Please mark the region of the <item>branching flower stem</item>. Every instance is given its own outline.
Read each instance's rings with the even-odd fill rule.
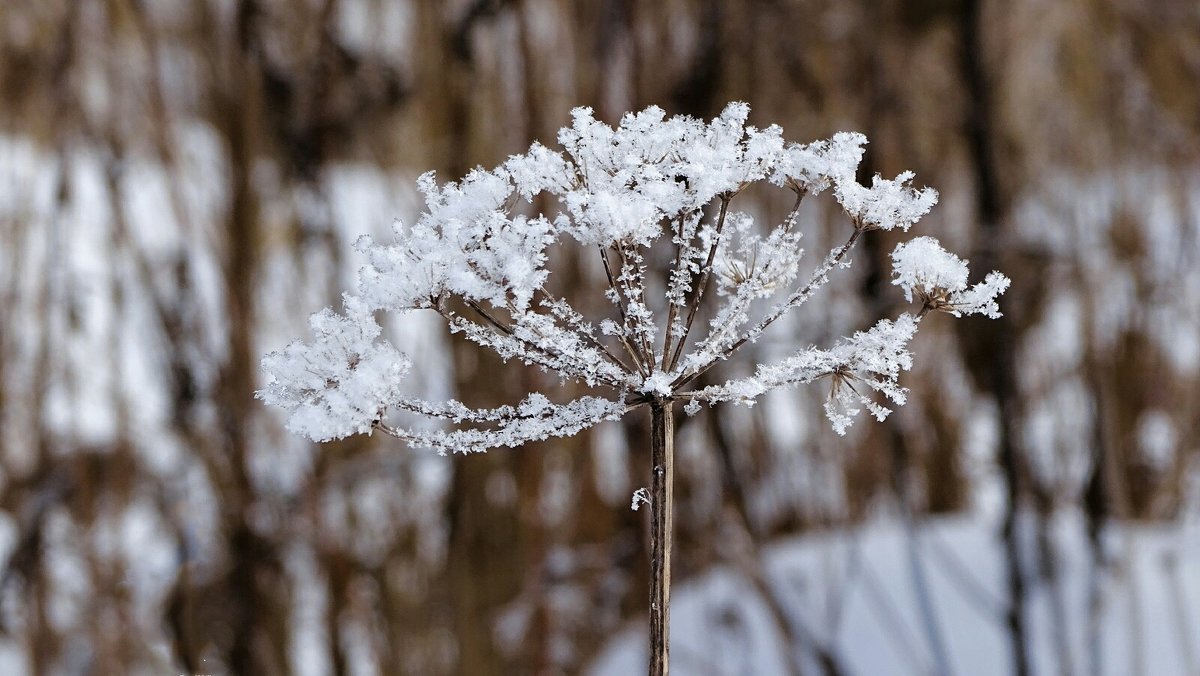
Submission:
[[[342,313],[327,308],[310,316],[311,341],[295,341],[263,358],[266,384],[256,396],[288,412],[287,428],[318,443],[376,431],[442,453],[470,453],[571,436],[646,406],[651,414],[651,505],[650,676],[668,676],[669,656],[675,402],[694,415],[701,403],[752,402],[769,391],[831,378],[824,414],[841,435],[864,408],[881,421],[907,398],[898,378],[913,365],[908,345],[926,313],[1000,315],[996,300],[1010,282],[997,271],[969,288],[967,265],[929,237],[916,237],[893,250],[893,283],[922,304],[919,316],[904,313],[841,339],[826,350],[808,346],[775,363],[755,365],[752,375],[697,389],[687,387],[816,293],[866,230],[909,230],[936,202],[936,191],[911,187],[912,172],[862,185],[855,178],[867,140],[850,132],[808,144],[785,143],[780,127],[747,127],[749,106],[733,102],[711,123],[688,117],[669,118],[657,107],[626,115],[616,129],[594,119],[591,109],[578,108],[558,137],[564,153],[536,144],[493,170],[475,169],[459,180],[439,185],[431,173],[417,180],[427,208],[411,227],[397,228],[394,242],[357,245],[367,261],[358,274],[357,292],[345,294]],[[377,312],[408,313],[433,309],[447,321],[450,331],[499,354],[581,384],[592,391],[564,403],[532,391],[516,403],[476,409],[454,399],[436,402],[416,398],[402,382],[416,362],[384,338]],[[568,240],[599,250],[607,282],[606,295],[620,321],[604,318],[596,325],[547,289],[551,248]],[[829,251],[803,285],[799,285],[800,233],[794,232],[802,197],[829,190],[855,227],[845,244]],[[730,203],[741,190],[761,180],[796,191],[797,201],[782,224],[763,233],[749,214],[730,214]],[[551,202],[560,204],[559,213],[528,218],[513,209],[520,198],[534,206]],[[711,315],[706,338],[688,344],[697,317]],[[785,294],[782,302],[755,315],[755,303]],[[620,342],[621,349],[605,346],[609,336]],[[666,298],[647,298],[662,287]],[[723,265],[731,275],[713,275]]]
[[[572,327],[578,336],[590,343],[598,349],[609,359],[611,363],[619,368],[628,375],[634,375],[634,369],[628,365],[614,353],[600,340],[591,332],[583,329],[585,328],[577,325],[572,322]],[[539,291],[541,292],[546,303],[553,305],[565,302],[556,297],[543,287],[539,287]]]
[[[688,373],[680,374],[672,384],[672,389],[678,389],[691,383],[721,361],[727,359],[745,343],[760,336],[763,331],[789,311],[807,300],[816,289],[823,285],[827,274],[840,263],[862,235],[863,229],[855,228],[848,240],[823,261],[813,272],[805,286],[792,293],[786,300],[720,354]]]
[[[637,298],[643,312],[648,311],[649,306],[646,295],[645,274],[644,264],[640,262],[636,244],[621,242],[617,250],[621,256],[622,268],[621,280],[630,299]],[[633,324],[632,329],[640,342],[644,361],[648,368],[652,369],[655,359],[652,341],[648,329],[648,324],[645,317],[632,317]]]
[[[726,194],[720,197],[721,203],[717,223],[714,230],[714,234],[705,263],[702,268],[689,308],[683,331],[679,338],[668,366],[663,370],[669,372],[675,369],[681,356],[694,321],[697,311],[701,304],[708,282],[719,245],[722,231],[725,223],[729,205],[732,198]]]
[[[497,318],[474,300],[465,300],[466,305],[482,318],[494,331],[521,344],[528,352],[527,357],[536,365],[551,370],[559,370],[555,364],[556,356],[534,343],[517,335],[513,329],[505,323]],[[458,316],[443,308],[438,307],[437,311],[453,326],[461,322],[472,323],[468,319]],[[604,381],[608,385],[619,388],[625,386],[621,382],[597,373],[597,377]]]
[[[679,307],[678,303],[672,299],[668,299],[669,306],[663,345],[661,369],[665,372],[670,369],[672,340],[675,330],[675,323]],[[689,214],[681,214],[678,219],[678,228],[676,232],[676,244],[674,262],[672,268],[673,274],[677,274],[683,259],[683,252],[690,244],[685,238],[686,222]]]
[[[623,327],[628,326],[629,321],[625,306],[624,297],[613,274],[611,262],[606,248],[602,246],[599,249],[611,295],[616,306]],[[622,333],[618,336],[622,345],[633,361],[641,377],[646,377],[650,374],[642,355],[629,341],[626,334]]]

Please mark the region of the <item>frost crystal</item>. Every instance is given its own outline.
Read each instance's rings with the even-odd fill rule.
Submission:
[[[893,262],[894,285],[902,286],[907,301],[912,302],[914,289],[921,295],[932,295],[939,290],[953,292],[960,291],[966,288],[968,273],[967,263],[943,249],[934,237],[923,236],[898,244],[891,255]]]
[[[867,144],[867,138],[860,133],[840,132],[828,141],[819,141],[806,145],[792,144],[786,150],[771,178],[778,185],[788,185],[799,191],[804,191],[810,194],[819,194],[835,183],[854,182],[854,175],[863,157],[864,151],[863,146]]]
[[[631,500],[631,509],[634,511],[638,511],[642,504],[651,505],[651,499],[649,491],[644,486],[634,491]]]
[[[673,377],[670,373],[656,372],[644,381],[640,389],[641,392],[652,395],[670,396],[672,394],[671,385]]]
[[[892,254],[894,279],[892,284],[901,286],[908,301],[912,302],[914,294],[930,310],[938,310],[957,316],[964,314],[982,314],[991,318],[1001,317],[996,299],[1009,287],[1010,280],[999,272],[990,272],[982,282],[968,289],[968,263],[944,250],[935,238],[924,236],[897,245]]]
[[[364,306],[351,297],[345,303],[346,315],[338,315],[328,308],[311,316],[308,323],[315,337],[311,343],[293,342],[282,350],[266,355],[261,364],[269,379],[268,385],[257,393],[259,399],[289,411],[288,430],[316,441],[327,441],[369,431],[387,408],[399,401],[401,394],[399,384],[410,368],[411,361],[385,341],[376,341],[381,329]]]
[[[753,377],[733,380],[700,391],[701,398],[709,402],[732,401],[749,404],[766,392],[774,389],[810,383],[819,379],[829,379],[831,390],[824,409],[837,434],[844,434],[864,405],[881,421],[889,414],[890,410],[876,403],[868,396],[871,391],[879,392],[899,406],[905,402],[907,390],[898,384],[899,373],[912,367],[912,358],[907,348],[918,327],[918,320],[909,314],[902,314],[895,321],[881,320],[868,331],[857,333],[826,351],[810,346],[775,364],[760,365]]]
[[[836,188],[837,198],[856,225],[867,230],[899,228],[906,231],[931,209],[937,203],[938,195],[934,189],[915,190],[907,184],[916,176],[908,170],[890,181],[879,176],[874,177],[872,186],[868,188],[850,180],[838,182]]]
[[[918,316],[902,314],[825,348],[809,346],[776,363],[756,366],[753,375],[699,388],[697,379],[767,333],[772,324],[812,298],[836,270],[850,265],[849,251],[860,236],[873,230],[908,230],[937,203],[935,190],[911,188],[912,172],[860,186],[855,177],[868,139],[847,131],[809,144],[785,143],[779,126],[749,127],[749,106],[732,102],[710,123],[684,116],[669,117],[657,106],[625,115],[615,128],[596,119],[591,108],[574,109],[571,125],[558,132],[559,151],[537,143],[494,170],[475,169],[460,180],[439,185],[431,172],[417,179],[426,209],[409,227],[398,223],[389,242],[360,238],[355,246],[365,260],[342,315],[326,309],[311,316],[312,340],[293,343],[263,358],[266,383],[257,396],[287,412],[287,428],[318,442],[377,430],[440,452],[472,452],[574,434],[648,404],[682,402],[689,416],[719,401],[750,404],[767,391],[821,380],[830,383],[825,413],[841,435],[863,408],[881,420],[907,396],[898,376],[912,366],[908,344],[928,311],[999,317],[997,299],[1010,282],[997,271],[968,288],[968,265],[927,236],[899,245],[893,253],[895,284],[924,304]],[[432,402],[414,397],[402,386],[412,360],[383,340],[374,313],[419,311],[437,312],[453,335],[586,388],[591,393],[563,403],[536,392],[516,404],[476,409],[456,401]],[[598,316],[586,317],[568,299],[551,294],[549,255],[571,241],[597,250],[605,275]],[[798,227],[801,198],[830,191],[855,228],[846,243],[826,252],[806,276],[801,275],[802,237]],[[747,186],[764,180],[796,192],[795,208],[779,223],[764,224],[732,205]],[[544,215],[532,213],[535,202],[556,205]]]

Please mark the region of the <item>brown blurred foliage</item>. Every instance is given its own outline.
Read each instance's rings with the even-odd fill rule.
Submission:
[[[304,315],[334,301],[354,268],[353,235],[415,212],[411,178],[429,168],[449,179],[551,137],[576,105],[592,105],[608,121],[649,104],[709,118],[729,100],[747,100],[757,124],[779,123],[794,141],[856,128],[870,137],[869,172],[911,170],[944,195],[926,229],[1014,279],[999,325],[967,321],[921,336],[911,404],[891,420],[840,440],[813,422],[780,428],[779,413],[815,421],[821,393],[804,393],[753,409],[714,411],[682,422],[678,575],[685,577],[721,560],[754,566],[758,544],[807,529],[846,526],[893,500],[918,513],[963,510],[982,474],[1001,476],[1011,506],[1005,534],[1012,539],[1018,505],[1044,515],[1067,505],[1083,508],[1097,534],[1109,518],[1173,518],[1186,504],[1200,424],[1200,252],[1196,179],[1200,158],[1200,10],[1189,0],[883,0],[696,0],[564,2],[557,0],[7,0],[0,12],[0,390],[0,509],[9,544],[0,581],[0,640],[21,653],[31,673],[236,673],[349,672],[358,664],[389,674],[575,674],[645,602],[644,516],[626,507],[649,462],[640,423],[559,443],[464,458],[434,459],[377,438],[356,438],[317,449],[285,436],[279,420],[254,401],[258,355],[301,333]],[[886,237],[868,246],[824,313],[793,329],[819,343],[892,307]],[[423,349],[452,356],[453,390],[481,401],[509,400],[541,379],[450,343],[428,342]],[[361,179],[385,213],[346,212],[348,175]],[[1018,656],[1023,638],[1021,575],[1012,577],[1009,619]],[[577,261],[563,266],[561,284],[592,284],[595,270]],[[816,251],[837,222],[823,211],[809,222]],[[1172,430],[1156,457],[1147,457],[1146,425]]]

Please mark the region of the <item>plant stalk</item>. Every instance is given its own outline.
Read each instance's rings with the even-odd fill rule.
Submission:
[[[671,557],[673,534],[673,453],[674,429],[672,402],[657,400],[651,403],[652,425],[651,546],[650,644],[649,676],[665,676],[669,671]]]

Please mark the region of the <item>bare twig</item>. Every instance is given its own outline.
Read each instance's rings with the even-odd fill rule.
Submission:
[[[949,656],[942,629],[934,609],[934,605],[925,567],[920,552],[919,531],[910,505],[905,500],[903,520],[906,532],[906,547],[911,581],[917,601],[917,607],[929,644],[934,663],[934,672],[940,676],[948,676],[953,673],[949,660]]]

